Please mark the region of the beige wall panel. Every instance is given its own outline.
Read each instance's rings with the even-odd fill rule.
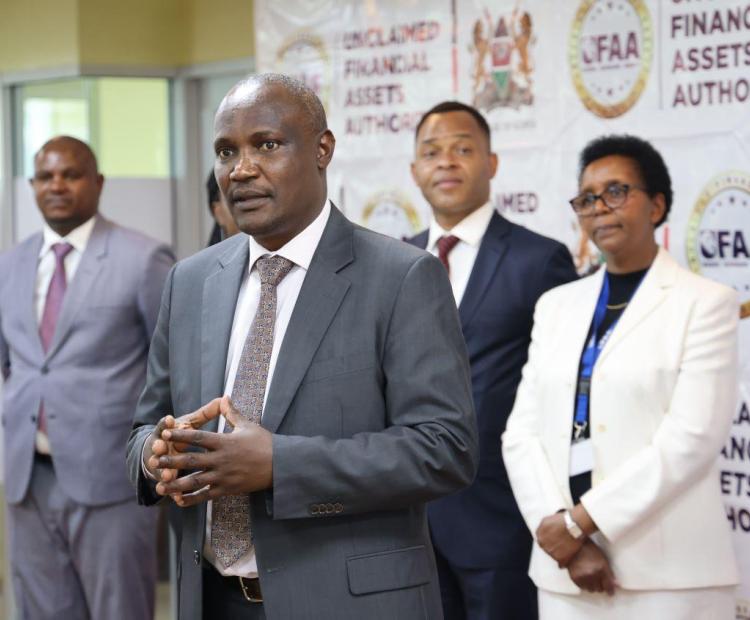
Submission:
[[[78,63],[78,0],[1,0],[0,5],[0,72],[15,71],[32,71],[45,68],[74,65]]]
[[[190,38],[187,47],[189,55],[184,65],[197,64],[250,57],[254,55],[254,37],[253,4],[252,0],[190,0],[192,11]]]
[[[190,3],[179,0],[130,0],[126,2],[119,0],[78,0],[78,11],[80,62],[83,66],[102,65],[119,65],[131,67],[156,66],[161,67],[180,65],[185,57],[186,31],[189,23]]]

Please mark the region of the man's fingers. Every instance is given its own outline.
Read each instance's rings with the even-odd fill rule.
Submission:
[[[151,447],[152,454],[159,456],[161,456],[168,453],[168,444],[162,439],[156,439],[153,443]]]
[[[210,500],[214,499],[219,496],[210,485],[206,485],[197,491],[187,494],[183,494],[177,499],[174,501],[181,507],[188,507]]]
[[[170,482],[176,478],[178,474],[177,469],[160,469],[160,480],[164,482]]]
[[[218,448],[220,435],[216,433],[189,429],[172,429],[163,431],[163,438],[176,444],[187,444],[191,446],[205,448],[211,450]]]
[[[200,408],[198,410],[180,418],[180,422],[186,424],[195,429],[199,428],[220,415],[220,398],[216,398],[211,401]]]
[[[192,469],[199,469],[204,470],[209,468],[212,464],[211,458],[209,454],[198,452],[184,452],[182,453],[175,453],[170,455],[162,456],[158,459],[158,467],[177,470]]]
[[[198,471],[186,476],[181,477],[171,482],[157,482],[156,489],[160,495],[171,495],[180,494],[184,495],[196,492],[206,486],[216,482],[215,476],[209,472]]]
[[[247,419],[242,416],[234,406],[229,396],[224,396],[220,402],[220,407],[221,413],[230,424],[235,428],[244,424],[250,423]]]

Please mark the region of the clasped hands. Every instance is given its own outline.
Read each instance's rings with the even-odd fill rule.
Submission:
[[[144,461],[148,470],[157,480],[156,491],[159,495],[171,497],[178,506],[186,507],[227,495],[240,495],[272,487],[272,434],[258,425],[244,418],[234,407],[228,396],[213,400],[196,411],[177,418],[166,416],[161,419],[147,440],[144,450]],[[230,434],[200,430],[205,424],[220,415],[234,427]],[[180,471],[193,470],[180,477]],[[187,451],[196,447],[198,451]]]
[[[610,596],[614,594],[615,588],[618,585],[608,560],[602,550],[586,536],[576,539],[568,532],[562,512],[558,512],[544,518],[537,529],[536,534],[537,542],[544,551],[557,562],[560,568],[567,568],[572,581],[583,590],[590,592],[605,592]],[[596,526],[581,505],[579,510],[574,509],[573,517],[586,534],[596,531]]]

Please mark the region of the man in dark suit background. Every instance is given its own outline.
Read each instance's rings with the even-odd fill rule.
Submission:
[[[496,620],[537,618],[536,589],[527,575],[532,540],[514,500],[501,456],[500,438],[511,410],[526,359],[536,301],[546,290],[577,278],[569,251],[560,243],[513,224],[495,212],[490,200],[490,183],[498,168],[498,156],[491,151],[489,126],[478,110],[458,102],[442,102],[427,112],[418,124],[412,175],[432,209],[433,217],[429,228],[408,241],[437,255],[448,270],[470,359],[474,400],[480,439],[480,466],[472,486],[428,505],[429,524],[437,558],[445,619]]]
[[[185,510],[178,569],[180,620],[239,618],[361,620],[441,618],[438,578],[425,515],[425,503],[469,484],[476,470],[476,437],[468,363],[457,314],[443,267],[430,254],[352,224],[327,199],[326,171],[336,146],[321,103],[310,89],[289,77],[267,73],[239,82],[224,99],[215,120],[216,180],[242,232],[177,264],[168,279],[149,357],[149,372],[128,447],[129,469],[141,502],[149,505],[169,496]],[[202,451],[178,453],[184,442]]]
[[[156,572],[153,529],[155,515],[136,504],[122,458],[138,395],[143,388],[149,343],[156,321],[163,284],[175,258],[167,246],[136,232],[117,225],[98,214],[99,199],[104,181],[90,146],[74,138],[63,136],[49,140],[36,154],[31,185],[45,223],[43,229],[0,256],[0,370],[4,379],[2,414],[12,580],[16,606],[22,620],[106,618],[152,618]]]

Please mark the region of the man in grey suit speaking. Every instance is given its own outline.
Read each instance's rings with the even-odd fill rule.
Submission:
[[[2,409],[5,485],[9,523],[12,583],[21,619],[150,618],[153,612],[155,577],[153,515],[135,503],[122,458],[138,395],[145,381],[147,350],[156,321],[163,284],[174,259],[168,247],[135,232],[116,225],[97,214],[103,181],[93,153],[87,144],[67,136],[49,140],[36,155],[31,185],[45,222],[45,228],[0,257],[0,367],[4,381]]]
[[[266,74],[239,82],[222,101],[215,122],[216,179],[243,233],[177,264],[168,280],[150,354],[148,376],[128,448],[129,468],[141,502],[149,504],[169,495],[185,510],[179,569],[179,618],[365,619],[442,617],[435,562],[425,521],[425,502],[466,486],[475,476],[477,448],[468,364],[451,289],[441,263],[427,253],[351,224],[327,199],[326,171],[336,146],[319,99],[305,86],[285,76]]]

